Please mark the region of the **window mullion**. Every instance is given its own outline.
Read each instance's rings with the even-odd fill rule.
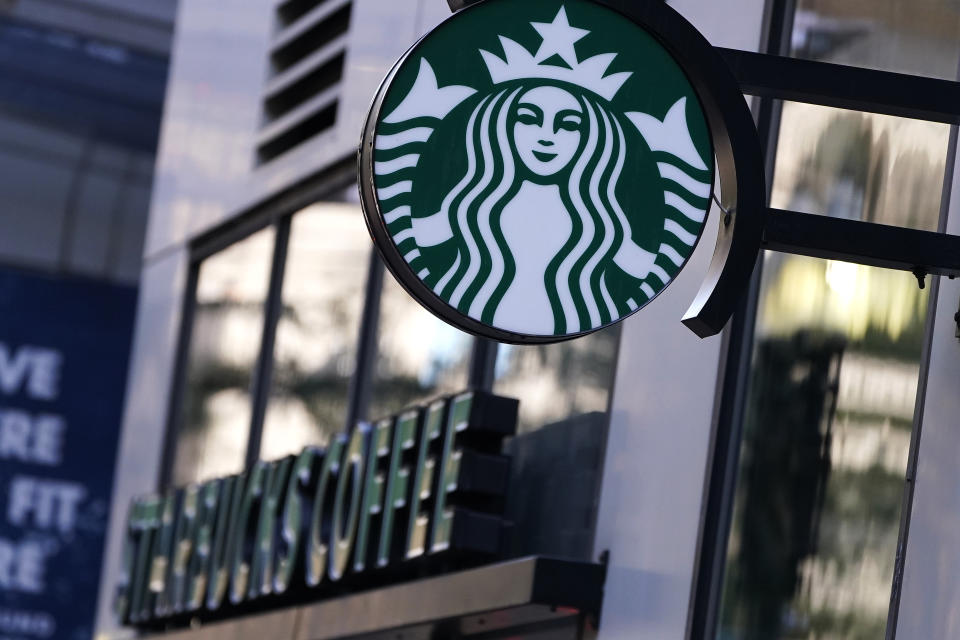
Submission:
[[[470,359],[470,365],[468,379],[468,386],[472,389],[488,391],[492,390],[494,379],[494,371],[499,343],[483,338],[474,338]]]
[[[173,376],[166,423],[166,430],[159,473],[157,480],[157,491],[165,489],[171,484],[176,453],[178,436],[183,424],[183,405],[185,394],[190,345],[192,338],[193,322],[196,306],[196,295],[200,266],[199,261],[191,261],[184,292],[178,339],[174,361]]]
[[[290,229],[290,216],[286,216],[276,223],[276,234],[269,286],[265,306],[265,312],[260,351],[251,384],[251,394],[252,409],[245,463],[247,469],[251,468],[259,458],[262,438],[264,418],[269,400],[273,368],[274,348],[277,324],[283,307],[282,289]]]
[[[384,266],[376,252],[371,252],[369,263],[368,274],[359,329],[355,368],[348,391],[348,402],[344,428],[349,429],[359,420],[367,418],[368,407],[377,351],[377,338],[384,273]]]

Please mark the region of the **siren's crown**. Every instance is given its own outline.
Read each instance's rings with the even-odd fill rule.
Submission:
[[[620,72],[605,76],[604,75],[617,54],[613,53],[600,54],[579,62],[573,45],[591,31],[570,26],[564,6],[551,23],[530,23],[544,39],[536,54],[531,54],[523,45],[501,35],[500,40],[506,56],[506,61],[485,50],[480,51],[494,84],[520,79],[546,79],[562,81],[581,86],[610,101],[633,72]],[[569,68],[543,62],[558,55]]]

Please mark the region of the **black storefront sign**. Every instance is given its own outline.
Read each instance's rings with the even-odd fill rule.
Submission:
[[[502,515],[509,474],[509,459],[500,453],[504,437],[514,434],[519,401],[474,391],[438,400],[371,424],[363,423],[330,442],[326,449],[308,447],[298,455],[271,462],[260,462],[245,473],[135,499],[130,506],[122,573],[115,600],[115,611],[123,624],[158,628],[193,618],[210,619],[300,602],[478,564],[497,556],[505,523]]]

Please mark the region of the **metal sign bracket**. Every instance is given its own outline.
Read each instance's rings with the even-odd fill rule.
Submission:
[[[448,4],[452,12],[458,11],[472,4],[474,4],[482,0],[447,0],[447,4]]]

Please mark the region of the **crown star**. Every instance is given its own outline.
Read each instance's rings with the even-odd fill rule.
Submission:
[[[531,24],[544,40],[535,56],[535,60],[539,63],[557,54],[572,68],[577,65],[577,58],[574,47],[575,43],[590,33],[588,30],[571,27],[566,14],[565,7],[561,7],[552,23],[533,22]]]
[[[633,72],[621,72],[605,75],[616,54],[606,53],[596,55],[582,61],[578,60],[574,47],[575,43],[592,32],[569,25],[565,8],[561,8],[552,23],[530,22],[544,40],[535,55],[514,40],[501,35],[499,38],[505,55],[503,59],[486,50],[479,50],[494,84],[523,79],[537,79],[556,80],[580,86],[608,100],[612,99]],[[559,55],[570,68],[566,68],[551,64],[541,64],[554,55]]]

